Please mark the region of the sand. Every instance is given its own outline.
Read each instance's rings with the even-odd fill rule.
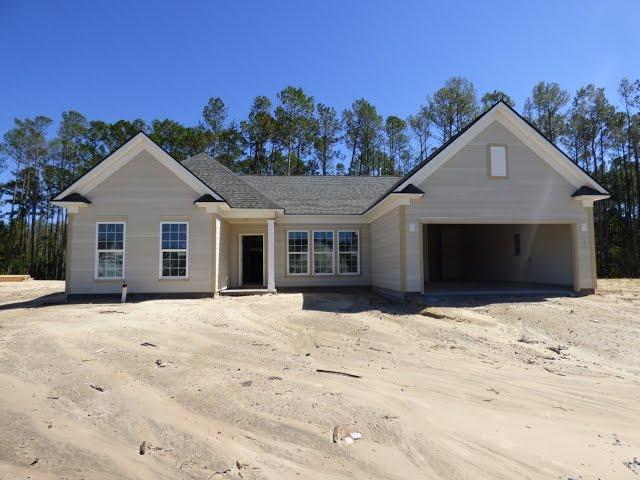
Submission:
[[[368,294],[279,294],[274,296],[185,300],[154,300],[124,304],[59,304],[62,282],[0,283],[0,479],[339,479],[533,479],[635,479],[633,459],[640,456],[640,280],[603,280],[596,295],[570,298],[450,300],[434,305],[393,305]],[[332,443],[334,426],[362,434],[362,441]],[[318,369],[343,371],[362,378],[319,373]]]

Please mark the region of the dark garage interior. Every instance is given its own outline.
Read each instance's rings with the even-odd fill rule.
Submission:
[[[425,290],[448,288],[491,288],[548,286],[570,288],[573,284],[573,264],[571,224],[429,224],[423,226],[423,247]]]

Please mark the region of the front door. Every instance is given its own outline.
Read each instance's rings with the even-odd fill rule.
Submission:
[[[241,237],[242,239],[242,245],[241,268],[242,272],[241,285],[257,285],[262,286],[264,282],[263,279],[263,237],[260,235],[245,235]]]

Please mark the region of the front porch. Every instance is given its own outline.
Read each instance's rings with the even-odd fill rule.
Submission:
[[[236,219],[221,217],[216,214],[214,220],[214,229],[212,283],[213,292],[225,295],[250,295],[275,292],[275,218]]]

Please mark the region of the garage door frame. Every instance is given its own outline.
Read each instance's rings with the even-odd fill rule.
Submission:
[[[420,218],[419,241],[419,261],[420,283],[421,293],[425,294],[425,282],[424,273],[425,261],[424,254],[425,250],[424,239],[424,228],[430,224],[477,224],[481,225],[500,224],[523,224],[527,225],[544,224],[554,224],[569,225],[571,234],[571,244],[573,271],[573,283],[572,287],[574,291],[580,291],[579,280],[579,262],[577,256],[577,234],[580,221],[576,219],[540,218],[521,219],[505,218],[489,218],[445,217],[430,217],[428,218]]]

